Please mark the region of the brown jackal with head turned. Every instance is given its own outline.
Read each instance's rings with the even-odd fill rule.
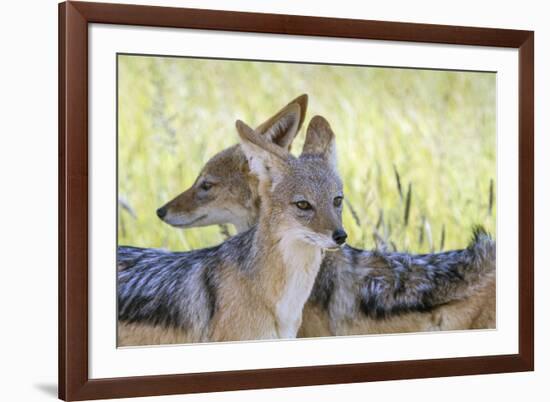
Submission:
[[[422,255],[361,250],[347,246],[336,252],[328,253],[324,259],[309,300],[304,309],[300,336],[314,336],[466,329],[475,328],[496,328],[495,270],[495,243],[485,232],[476,229],[472,242],[466,249]],[[258,180],[250,172],[248,163],[239,144],[217,154],[209,160],[192,186],[156,212],[168,224],[179,227],[205,226],[210,224],[231,223],[240,231],[245,230],[257,221],[262,199],[258,191]],[[281,147],[288,149],[305,118],[308,96],[302,95],[291,102],[278,113],[257,128],[257,132]],[[122,266],[132,266],[146,250],[141,249],[119,248],[119,261]],[[148,250],[153,260],[155,253],[165,253],[157,250]]]
[[[118,271],[119,346],[152,344],[284,338],[296,337],[302,318],[302,309],[310,294],[320,267],[324,250],[338,248],[345,242],[346,234],[342,227],[342,184],[335,168],[334,136],[326,120],[317,115],[309,125],[302,154],[296,158],[285,149],[266,139],[265,133],[256,132],[238,120],[237,129],[241,140],[240,149],[246,161],[247,173],[255,177],[255,190],[262,201],[255,225],[215,247],[187,252],[158,254],[154,256],[154,264],[147,263],[151,255],[143,254],[139,263]],[[299,117],[299,105],[293,104],[288,107],[288,114]],[[289,115],[285,114],[273,124],[284,126]]]

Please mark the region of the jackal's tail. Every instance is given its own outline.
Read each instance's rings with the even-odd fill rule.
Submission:
[[[488,286],[494,286],[496,245],[490,234],[481,227],[474,228],[471,242],[465,249],[418,255],[403,253],[386,253],[374,252],[364,260],[363,265],[370,266],[361,290],[361,306],[366,315],[382,318],[392,314],[415,311],[425,311],[438,306],[473,296]]]

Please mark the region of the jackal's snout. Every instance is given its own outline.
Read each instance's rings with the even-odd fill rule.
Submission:
[[[332,239],[334,240],[336,244],[340,245],[344,244],[347,238],[347,233],[341,228],[337,229],[332,233]]]
[[[157,216],[162,220],[166,215],[167,214],[167,210],[166,206],[165,206],[158,208],[156,211]]]

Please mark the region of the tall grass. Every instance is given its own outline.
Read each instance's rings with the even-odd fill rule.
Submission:
[[[495,229],[496,205],[496,76],[491,73],[481,73],[295,64],[130,56],[119,56],[119,211],[118,235],[120,244],[186,250],[215,244],[223,240],[228,233],[226,228],[217,227],[177,230],[161,222],[154,213],[157,208],[192,184],[203,164],[215,153],[239,141],[233,125],[238,117],[253,126],[260,123],[297,95],[307,93],[310,97],[307,121],[316,113],[326,117],[336,133],[340,172],[344,182],[346,201],[344,220],[350,244],[364,248],[382,248],[418,252],[465,247],[470,237],[472,225],[481,224],[493,233]],[[301,148],[304,136],[300,133],[293,149],[296,154]]]

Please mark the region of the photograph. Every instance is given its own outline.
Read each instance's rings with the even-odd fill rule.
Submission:
[[[497,73],[489,71],[466,71],[296,62],[225,59],[120,53],[116,55],[117,81],[117,208],[117,260],[112,269],[117,281],[117,347],[288,339],[496,329],[497,107]]]

